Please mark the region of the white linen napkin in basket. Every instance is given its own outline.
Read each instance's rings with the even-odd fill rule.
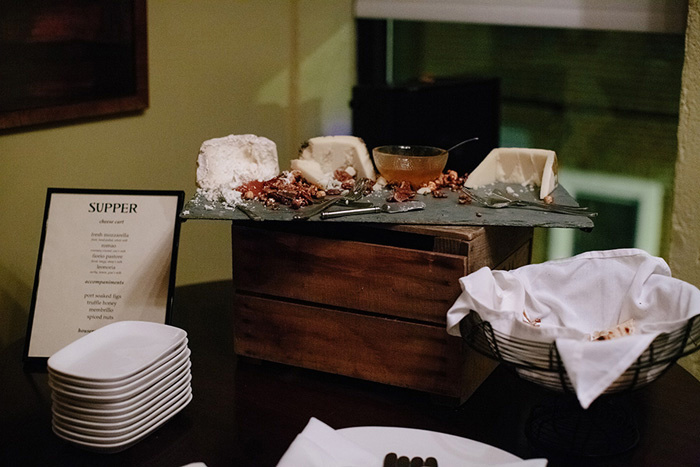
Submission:
[[[459,322],[473,310],[496,330],[509,336],[541,342],[555,342],[582,408],[586,408],[620,376],[639,356],[659,333],[673,331],[685,325],[688,319],[700,312],[700,291],[692,285],[672,277],[670,269],[664,260],[637,249],[618,249],[584,253],[570,258],[525,266],[511,271],[501,271],[484,268],[460,279],[462,293],[447,313],[447,333],[460,336]],[[591,341],[589,336],[596,332],[607,330],[630,319],[634,320],[635,334],[604,341]],[[538,326],[531,324],[539,319]]]

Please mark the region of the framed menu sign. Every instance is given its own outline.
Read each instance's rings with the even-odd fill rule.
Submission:
[[[178,218],[184,199],[184,191],[93,190],[48,188],[44,218],[25,347],[25,361],[43,361],[65,346],[98,328],[117,321],[132,320],[169,323],[174,284],[180,224]]]

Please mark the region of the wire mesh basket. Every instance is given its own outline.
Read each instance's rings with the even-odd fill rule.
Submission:
[[[546,453],[555,453],[566,456],[589,457],[605,457],[625,452],[636,446],[639,440],[639,433],[633,419],[628,412],[609,397],[598,398],[587,410],[582,409],[574,395],[574,390],[555,343],[539,342],[516,338],[495,330],[488,321],[483,321],[477,313],[473,311],[460,321],[460,332],[465,342],[475,350],[513,368],[521,378],[567,396],[553,404],[533,407],[525,431],[532,445]],[[655,380],[680,358],[700,349],[700,315],[692,318],[676,330],[658,335],[630,367],[602,393],[603,397],[643,387]]]
[[[461,335],[470,347],[483,354],[515,368],[520,377],[550,389],[561,392],[573,392],[573,388],[555,343],[540,342],[516,338],[493,329],[490,323],[481,319],[477,312],[472,312],[460,322]],[[609,386],[603,394],[609,394],[643,387],[656,379],[680,358],[700,349],[700,315],[696,315],[676,330],[658,335],[630,367],[613,383]]]

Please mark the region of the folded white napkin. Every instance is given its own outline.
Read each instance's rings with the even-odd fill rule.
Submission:
[[[277,465],[279,467],[354,467],[379,466],[382,462],[377,457],[346,438],[332,428],[317,419],[312,417],[302,432],[294,440]]]
[[[376,453],[377,441],[381,446],[385,446],[385,452],[380,457],[347,438],[340,432],[333,429],[317,419],[312,417],[304,429],[294,440],[277,465],[279,467],[382,467],[384,454],[395,451],[396,446],[392,444],[392,438],[373,440]],[[548,464],[546,459],[535,459],[488,463],[471,461],[465,458],[453,459],[460,451],[443,446],[446,450],[446,456],[452,458],[445,460],[436,452],[436,457],[441,467],[457,466],[462,467],[544,467]],[[465,439],[464,441],[475,445],[474,451],[491,447]],[[477,451],[469,454],[478,455]]]
[[[700,313],[700,291],[692,285],[672,277],[670,269],[664,260],[637,249],[612,250],[588,252],[570,258],[526,266],[510,271],[493,271],[485,267],[460,279],[462,293],[447,313],[447,332],[459,336],[459,321],[473,310],[500,332],[514,337],[541,342],[555,342],[580,403],[585,409],[632,364],[659,333],[672,331],[684,326],[689,318]],[[634,334],[605,341],[591,341],[589,335],[607,330],[632,319],[635,329]]]

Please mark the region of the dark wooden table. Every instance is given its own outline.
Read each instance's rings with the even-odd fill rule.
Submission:
[[[619,397],[619,402],[630,409],[640,432],[639,444],[627,453],[603,459],[577,459],[566,455],[556,458],[534,450],[525,436],[526,419],[535,405],[551,403],[557,396],[519,378],[506,368],[498,367],[465,404],[457,408],[438,405],[424,393],[268,363],[258,363],[236,358],[232,350],[231,329],[232,285],[226,281],[178,288],[175,295],[173,324],[186,330],[190,340],[194,399],[184,410],[144,440],[127,450],[116,454],[97,454],[84,451],[63,441],[52,433],[50,395],[46,372],[26,372],[21,363],[23,341],[18,341],[0,355],[0,465],[85,466],[133,465],[179,466],[200,460],[210,466],[274,466],[297,434],[313,416],[336,428],[379,425],[419,428],[447,433],[490,444],[524,458],[547,456],[551,466],[700,466],[700,383],[677,365],[648,387]]]

